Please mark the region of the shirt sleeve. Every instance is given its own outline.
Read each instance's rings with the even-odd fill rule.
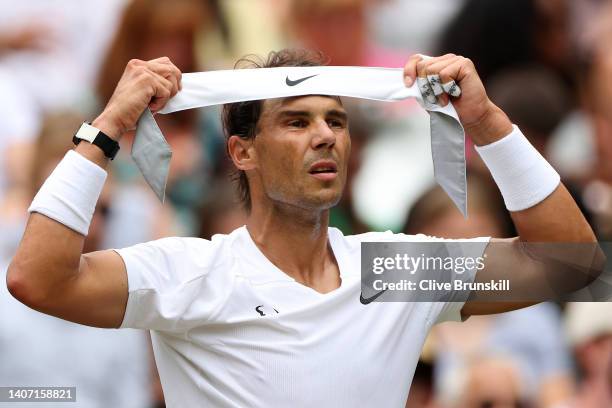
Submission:
[[[199,323],[206,320],[218,306],[219,300],[225,297],[220,293],[228,288],[227,282],[222,281],[223,275],[215,273],[214,261],[215,245],[209,241],[192,238],[166,238],[115,250],[122,258],[125,264],[128,280],[128,300],[123,320],[120,328],[131,328],[175,332],[184,332]]]

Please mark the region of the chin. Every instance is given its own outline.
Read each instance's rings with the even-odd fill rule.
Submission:
[[[266,194],[271,201],[310,211],[322,211],[327,210],[337,205],[341,200],[343,193],[343,188],[340,187],[341,183],[327,187],[316,186],[299,186],[295,189],[291,189],[271,191],[269,190]]]
[[[318,194],[314,194],[306,198],[304,201],[309,203],[308,207],[313,209],[326,210],[331,208],[337,205],[340,201],[342,197],[342,193],[335,191],[322,191]]]

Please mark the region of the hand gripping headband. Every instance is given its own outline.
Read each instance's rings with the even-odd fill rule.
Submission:
[[[405,87],[402,68],[382,68],[322,66],[318,67],[289,67],[225,70],[182,74],[182,90],[158,113],[165,114],[187,109],[244,101],[307,95],[331,95],[383,101],[396,101],[414,97],[430,114],[431,147],[436,181],[449,196],[464,216],[467,216],[467,197],[464,140],[464,130],[451,103],[444,107],[423,98],[417,82],[410,87]],[[147,182],[163,202],[170,160],[172,152],[148,108],[139,119],[131,154]]]

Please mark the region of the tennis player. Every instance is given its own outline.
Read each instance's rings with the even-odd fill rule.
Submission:
[[[360,242],[365,241],[434,241],[438,238],[375,232],[348,237],[328,225],[330,208],[339,202],[346,181],[351,142],[346,112],[339,97],[315,95],[237,103],[223,107],[228,152],[240,176],[240,186],[248,216],[247,224],[227,235],[215,235],[211,241],[195,238],[167,238],[126,248],[82,254],[83,242],[116,144],[147,107],[158,112],[181,88],[181,73],[167,57],[148,61],[130,60],[106,108],[90,125],[84,125],[76,135],[77,148],[68,152],[34,199],[24,236],[7,274],[8,289],[17,299],[36,310],[77,323],[98,327],[149,329],[168,407],[296,407],[403,406],[425,337],[434,323],[515,309],[526,304],[477,302],[371,302],[360,293]],[[515,268],[517,258],[529,265],[520,243],[532,241],[596,243],[594,234],[553,168],[538,154],[508,117],[490,101],[471,60],[451,54],[426,60],[416,54],[405,63],[405,85],[425,80],[441,105],[452,101],[463,125],[495,179],[520,235],[498,249],[487,246],[485,267],[475,277],[485,282],[491,276],[514,276],[524,287],[535,277]],[[264,67],[321,65],[315,54],[285,50],[270,55]]]

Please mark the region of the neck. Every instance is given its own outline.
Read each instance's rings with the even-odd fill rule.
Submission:
[[[247,219],[247,228],[254,242],[266,257],[281,270],[297,281],[320,291],[325,292],[335,289],[339,284],[339,275],[333,254],[328,243],[328,232],[329,210],[306,210],[284,204],[280,205],[276,203],[268,206],[254,205]]]

